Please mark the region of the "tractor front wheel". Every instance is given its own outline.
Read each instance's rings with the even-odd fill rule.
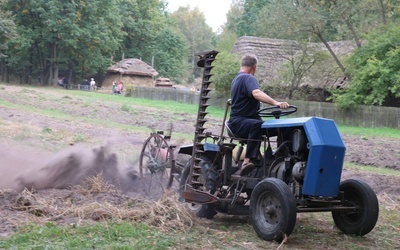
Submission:
[[[364,181],[357,179],[349,179],[342,182],[339,187],[339,190],[344,192],[344,206],[353,206],[357,209],[350,211],[332,212],[332,216],[336,226],[345,234],[356,235],[362,236],[370,232],[376,224],[379,214],[379,205],[377,197],[372,188]]]
[[[287,184],[281,180],[276,178],[266,178],[256,185],[251,195],[250,204],[250,218],[254,229],[260,238],[270,241],[274,240],[280,242],[291,234],[295,226],[297,213],[295,199]]]

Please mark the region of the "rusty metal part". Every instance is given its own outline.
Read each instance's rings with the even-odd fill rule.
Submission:
[[[198,165],[203,157],[204,149],[202,141],[208,136],[204,133],[205,129],[204,125],[207,121],[206,116],[209,113],[206,110],[208,106],[207,102],[209,98],[208,93],[212,90],[208,87],[211,83],[210,78],[212,76],[211,71],[213,67],[211,65],[215,58],[218,52],[213,50],[196,54],[199,58],[198,66],[204,68],[203,73],[202,83],[200,91],[200,99],[199,103],[197,116],[195,130],[195,134],[193,144],[192,159],[193,157],[193,164],[190,170],[189,179],[190,177],[190,186],[194,189],[202,189],[203,185],[203,182],[199,181],[201,174],[202,168]]]
[[[182,192],[181,197],[185,199],[186,202],[191,202],[195,203],[204,204],[214,203],[219,201],[219,198],[207,192],[206,192],[199,190],[194,189],[190,187],[187,187],[185,191]]]

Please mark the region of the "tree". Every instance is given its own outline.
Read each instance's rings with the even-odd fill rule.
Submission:
[[[227,21],[225,26],[223,29],[223,33],[227,31],[228,31],[234,34],[238,37],[241,33],[239,31],[239,27],[240,19],[243,14],[243,4],[241,1],[237,1],[237,2],[232,3],[228,12],[226,16],[227,17]]]
[[[357,46],[357,47],[361,47],[360,35],[357,29],[358,20],[355,20],[360,13],[359,0],[352,0],[348,1],[342,0],[338,0],[336,1],[331,1],[321,3],[329,6],[327,6],[332,14],[331,16],[333,20],[331,21],[336,22],[338,28],[337,30],[340,36],[341,34],[343,39],[347,39],[349,37],[348,34],[353,38]],[[347,28],[340,28],[344,25]]]
[[[7,42],[11,39],[16,37],[16,26],[14,22],[10,11],[6,11],[2,8],[0,8],[0,58],[6,57],[5,53],[4,55],[6,48],[7,50]],[[5,0],[1,0],[0,3],[0,7],[4,6],[4,4]]]
[[[211,79],[214,84],[216,91],[220,93],[225,94],[230,93],[231,83],[235,76],[238,72],[240,67],[240,60],[239,56],[230,53],[225,51],[221,51],[217,56],[216,59],[211,66],[214,66]]]
[[[163,11],[164,6],[163,3],[158,0],[149,0],[145,1],[133,0],[120,0],[118,15],[123,17],[123,25],[122,29],[126,35],[123,40],[121,48],[117,56],[119,58],[139,58],[146,62],[150,62],[152,57],[155,54],[154,47],[161,32],[165,26],[165,19]]]
[[[313,2],[318,6],[319,12],[324,12],[332,26],[335,27],[336,39],[344,40],[353,39],[359,48],[363,45],[361,41],[365,34],[366,34],[380,25],[386,25],[389,23],[398,22],[398,16],[394,15],[395,11],[395,7],[398,1],[370,0],[341,0],[329,1],[321,0],[317,1],[313,0],[307,2]]]
[[[118,5],[119,11],[119,16],[123,17],[123,25],[122,30],[125,35],[121,44],[120,48],[116,54],[117,61],[121,58],[138,58],[151,65],[159,72],[160,76],[167,77],[179,83],[181,78],[185,75],[187,67],[187,63],[182,60],[187,54],[188,49],[186,45],[186,41],[174,24],[165,9],[166,5],[165,1],[153,0],[146,1],[132,0],[120,0]]]
[[[287,61],[280,68],[280,74],[283,79],[287,78],[289,82],[288,87],[288,99],[292,99],[294,90],[298,89],[301,82],[305,76],[307,76],[313,67],[319,63],[322,63],[326,58],[326,54],[319,49],[309,45],[307,42],[304,41],[299,43],[287,43],[284,52],[280,57],[284,58]]]
[[[237,19],[236,17],[237,22],[236,31],[237,36],[252,36],[256,35],[256,27],[254,24],[258,22],[258,20],[262,19],[262,13],[260,12],[263,8],[269,4],[270,4],[270,0],[245,0],[243,4],[239,3],[239,7],[241,4],[243,11],[242,9],[242,13]]]
[[[148,63],[154,62],[157,69],[163,76],[176,80],[185,75],[187,68],[187,63],[182,61],[188,54],[185,38],[168,16],[165,10],[165,2],[158,0],[141,1],[137,0],[90,0],[70,1],[48,0],[10,0],[5,3],[5,8],[13,12],[16,21],[18,37],[12,40],[7,52],[12,55],[4,60],[12,69],[14,74],[18,75],[23,83],[29,82],[32,76],[37,76],[46,85],[55,84],[60,75],[67,76],[70,83],[72,78],[96,76],[98,83],[104,75],[106,68],[116,60],[125,57],[133,57],[138,58]]]
[[[182,78],[187,75],[188,70],[187,55],[188,48],[185,42],[185,38],[179,33],[174,30],[172,26],[166,26],[160,33],[157,38],[154,50],[155,51],[154,56],[152,60],[154,68],[159,72],[160,76],[171,78],[174,82],[180,83]]]
[[[330,33],[331,28],[328,17],[322,12],[318,12],[319,8],[311,3],[313,1],[299,0],[294,2],[289,0],[271,0],[270,4],[266,5],[261,12],[264,18],[259,20],[256,25],[258,28],[258,35],[263,34],[262,37],[278,38],[300,40],[318,40],[322,42],[343,73],[345,73],[345,67],[329,45],[327,37]]]
[[[73,1],[43,0],[9,0],[7,6],[15,15],[21,39],[15,40],[12,47],[13,58],[9,62],[16,70],[18,74],[24,74],[24,78],[35,73],[33,69],[41,70],[39,74],[46,84],[55,84],[60,68],[70,77],[77,70],[81,70],[87,74],[102,73],[109,64],[109,60],[118,47],[121,35],[121,21],[116,10],[116,0],[97,0],[93,1],[81,0],[78,5]]]
[[[8,56],[8,50],[7,52],[8,46],[8,42],[13,39],[16,39],[17,35],[16,30],[16,26],[12,17],[11,12],[7,11],[5,11],[3,7],[5,2],[5,0],[1,0],[0,3],[0,54],[1,70],[2,80],[9,81],[8,69],[6,65],[5,64],[5,60]]]
[[[212,28],[207,25],[205,21],[205,17],[203,13],[196,7],[192,10],[188,7],[179,7],[176,11],[171,14],[171,18],[175,21],[179,29],[186,38],[189,49],[188,61],[193,68],[193,73],[194,77],[200,77],[201,70],[196,66],[196,62],[197,58],[196,53],[205,51],[212,50],[214,46],[213,46],[212,42],[214,39],[215,34],[212,32]]]
[[[224,51],[229,52],[233,48],[237,38],[235,34],[229,30],[225,28],[223,28],[223,32],[218,36],[216,46],[216,50],[220,52]]]
[[[374,105],[381,105],[391,97],[400,98],[400,46],[398,41],[400,41],[400,28],[396,25],[382,26],[374,32],[368,35],[366,45],[356,50],[349,60],[349,73],[352,79],[349,87],[333,91],[332,99],[341,106],[347,108],[357,104]]]

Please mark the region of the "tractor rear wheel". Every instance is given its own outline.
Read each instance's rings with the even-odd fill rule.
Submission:
[[[291,234],[294,228],[296,221],[297,212],[295,199],[286,183],[279,179],[275,178],[266,178],[258,183],[255,187],[251,195],[250,202],[250,218],[254,229],[260,238],[270,241],[274,240],[280,242]]]
[[[349,179],[342,182],[339,187],[339,190],[344,192],[344,198],[345,206],[355,206],[357,210],[351,211],[344,211],[340,212],[336,211],[332,212],[332,216],[336,226],[344,233],[347,234],[362,236],[370,232],[376,224],[379,214],[379,203],[376,195],[372,188],[364,181],[357,179]]]
[[[200,180],[203,184],[202,191],[208,191],[213,194],[216,189],[216,180],[217,176],[210,170],[212,164],[207,160],[202,160],[199,165],[201,166],[201,173]],[[201,218],[212,219],[217,213],[213,204],[204,204],[188,203],[188,207],[192,213]],[[190,184],[190,170],[192,166],[192,159],[190,159],[186,165],[182,173],[180,181],[179,190],[180,195],[184,190],[186,185]]]

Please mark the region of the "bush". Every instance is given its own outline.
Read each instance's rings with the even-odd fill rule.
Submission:
[[[332,91],[333,96],[332,99],[339,105],[345,108],[352,107],[357,104],[372,105],[382,105],[388,99],[392,97],[400,98],[400,47],[399,43],[400,37],[400,27],[396,26],[384,26],[369,35],[367,44],[360,48],[356,49],[355,53],[349,58],[349,67],[348,71],[351,77],[351,82],[348,88]]]
[[[238,72],[240,67],[240,60],[239,56],[225,52],[220,52],[217,56],[215,61],[213,62],[212,66],[214,66],[212,73],[214,75],[210,78],[214,84],[216,91],[222,94],[230,93],[231,83],[234,78]]]
[[[131,96],[135,90],[135,87],[131,84],[127,84],[125,87],[125,94],[123,95],[127,96]]]

